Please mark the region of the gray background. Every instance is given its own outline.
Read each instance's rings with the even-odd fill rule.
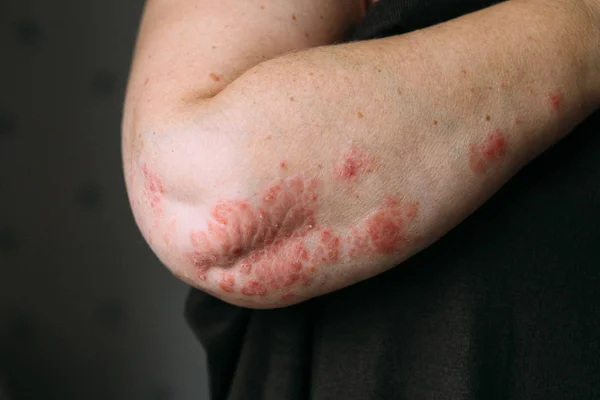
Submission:
[[[206,399],[207,384],[204,354],[183,320],[183,306],[187,289],[163,268],[144,243],[130,215],[121,171],[120,148],[120,125],[122,100],[143,0],[57,0],[0,0],[0,380],[14,399],[113,399]]]

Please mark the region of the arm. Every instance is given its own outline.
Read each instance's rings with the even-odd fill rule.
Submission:
[[[184,119],[185,112],[198,107],[200,103],[218,93],[232,81],[248,69],[266,60],[290,52],[333,43],[342,39],[345,32],[362,17],[364,6],[362,0],[313,0],[303,1],[285,0],[281,1],[261,0],[238,1],[234,0],[149,0],[146,5],[137,42],[125,103],[123,123],[123,155],[128,185],[130,185],[131,165],[143,145],[142,134]]]
[[[141,227],[156,253],[177,276],[231,303],[259,307],[272,307],[295,303],[346,286],[391,268],[438,239],[486,200],[521,167],[566,134],[600,105],[599,33],[594,3],[541,0],[514,0],[422,31],[385,39],[318,48],[277,57],[247,71],[214,98],[195,107],[190,122],[159,126],[137,158],[134,171],[139,181],[130,188]]]

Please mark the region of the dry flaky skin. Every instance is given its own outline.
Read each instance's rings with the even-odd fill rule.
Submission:
[[[231,303],[252,307],[276,307],[292,304],[358,282],[394,266],[440,237],[486,200],[523,165],[560,138],[597,107],[600,98],[597,48],[598,32],[587,10],[564,1],[514,1],[431,28],[400,37],[295,52],[262,63],[233,80],[216,97],[190,102],[185,100],[156,116],[156,106],[165,100],[143,100],[143,65],[133,70],[124,125],[124,156],[128,189],[137,223],[149,244],[166,266],[185,281]],[[228,76],[209,67],[205,70],[209,80],[218,84]]]

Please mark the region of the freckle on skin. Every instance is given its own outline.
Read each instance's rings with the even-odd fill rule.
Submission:
[[[212,49],[216,49],[218,47],[214,45],[213,44]]]
[[[272,135],[267,135],[265,139],[266,140],[271,140],[272,139]]]
[[[298,19],[296,17],[294,13],[291,18],[295,21]]]
[[[434,125],[438,125],[438,121],[436,120],[434,120],[433,123]]]
[[[265,9],[265,6],[264,5],[260,5],[261,10],[262,9]]]
[[[358,113],[357,111],[357,116],[359,119],[363,119],[364,117],[364,115],[359,111]]]
[[[214,73],[210,73],[209,75],[212,80],[216,82],[219,82],[221,78],[217,75]]]
[[[150,79],[151,78],[147,78],[144,83],[144,87],[145,86],[149,83]]]
[[[308,33],[305,33],[305,37],[308,39],[310,36]]]
[[[290,97],[290,101],[293,102],[294,102],[294,97]]]
[[[486,121],[490,121],[491,119],[492,118],[488,115],[486,115],[485,119]]]
[[[402,94],[402,92],[400,88],[397,89],[397,94],[400,95]]]

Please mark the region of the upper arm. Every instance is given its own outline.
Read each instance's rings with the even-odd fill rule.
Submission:
[[[362,16],[362,0],[149,0],[145,9],[138,39],[129,87],[129,100],[143,96],[147,105],[172,107],[182,100],[186,101],[213,96],[248,69],[261,62],[288,52],[332,43],[341,39],[346,30]],[[137,111],[143,113],[144,104]]]

